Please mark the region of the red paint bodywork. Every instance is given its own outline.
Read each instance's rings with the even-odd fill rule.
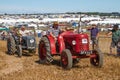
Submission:
[[[51,49],[51,54],[56,54],[56,47],[54,38],[50,35],[47,35],[47,37],[50,43],[50,49],[51,47],[50,51]]]
[[[62,35],[59,35],[58,38],[59,49],[59,53],[60,53],[65,49],[65,45],[64,40]]]
[[[71,47],[73,52],[78,53],[81,51],[88,51],[89,49],[89,42],[88,35],[83,33],[80,34],[71,32],[72,33],[67,34],[63,36],[64,38],[65,44],[66,42],[66,47],[72,46]],[[87,40],[87,43],[85,44],[82,43],[82,40],[85,39]],[[74,39],[76,41],[76,45],[73,45],[72,42]],[[71,49],[70,48],[70,50],[71,50]]]
[[[47,35],[47,36],[49,39],[51,51],[52,56],[53,55],[59,53],[60,54],[63,50],[67,48],[68,49],[69,49],[74,57],[76,54],[80,54],[81,51],[89,51],[89,42],[88,35],[83,33],[81,33],[79,34],[71,31],[68,31],[61,33],[58,37],[57,39],[59,47],[59,52],[56,51],[56,46],[54,38],[50,35]],[[82,39],[86,39],[87,41],[87,43],[85,44],[82,43]],[[76,45],[73,45],[72,42],[74,39],[76,41]]]

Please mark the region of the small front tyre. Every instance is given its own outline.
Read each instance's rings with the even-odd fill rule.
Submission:
[[[93,54],[97,56],[95,57],[90,58],[90,62],[93,66],[98,67],[99,67],[99,68],[103,66],[103,55],[100,49],[96,49],[98,50],[93,50]]]
[[[73,63],[71,62],[73,62],[72,55],[70,51],[71,50],[66,49],[62,51],[61,56],[61,65],[63,68],[68,70],[72,68]]]
[[[22,57],[22,49],[21,45],[18,45],[17,47],[17,51],[18,57]]]

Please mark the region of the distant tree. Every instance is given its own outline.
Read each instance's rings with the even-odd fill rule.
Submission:
[[[4,15],[7,15],[7,13],[4,13]]]

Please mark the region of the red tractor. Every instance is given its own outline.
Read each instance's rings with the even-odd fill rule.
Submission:
[[[78,62],[82,58],[90,58],[90,63],[94,66],[98,67],[102,67],[103,63],[103,55],[100,50],[99,48],[93,49],[95,50],[90,50],[89,47],[89,38],[87,34],[83,33],[76,33],[72,31],[66,31],[62,33],[61,33],[58,37],[56,42],[53,37],[50,35],[46,35],[42,37],[39,43],[39,47],[38,49],[40,61],[42,63],[49,63],[53,61],[53,56],[56,55],[60,55],[61,57],[61,66],[65,69],[71,69],[74,64]]]

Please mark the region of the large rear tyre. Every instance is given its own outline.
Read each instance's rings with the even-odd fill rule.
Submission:
[[[61,65],[63,68],[68,70],[72,68],[73,62],[72,56],[70,50],[66,49],[62,51],[61,56]]]
[[[40,63],[45,64],[50,64],[53,60],[53,59],[50,52],[50,45],[49,41],[47,37],[42,37],[39,43],[38,48],[38,52],[40,60]]]
[[[10,36],[7,40],[7,51],[8,49],[7,53],[11,55],[15,53],[16,51],[16,46],[15,41],[13,37],[14,36]]]
[[[95,56],[97,57],[90,58],[90,62],[93,66],[98,67],[99,67],[99,68],[103,66],[103,54],[100,49],[96,49],[98,50],[93,50],[93,54],[97,55]]]

